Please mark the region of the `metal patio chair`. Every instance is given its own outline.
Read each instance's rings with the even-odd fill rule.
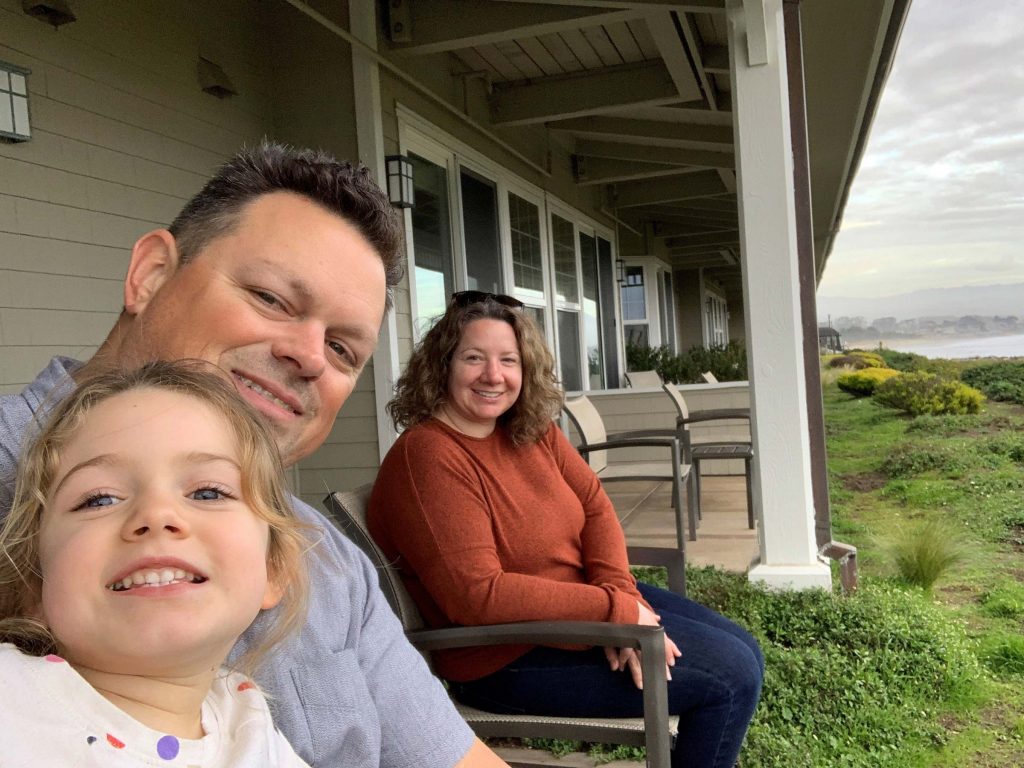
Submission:
[[[659,374],[654,370],[647,370],[643,371],[634,371],[626,372],[625,376],[630,387],[635,389],[644,388],[656,388],[662,386],[662,380]]]
[[[678,718],[668,716],[664,658],[664,630],[660,628],[599,622],[529,622],[481,626],[462,626],[431,630],[426,628],[418,609],[406,589],[394,564],[386,559],[370,535],[366,523],[366,512],[372,485],[367,484],[352,491],[331,493],[323,500],[329,515],[343,532],[367,555],[377,570],[381,589],[402,625],[410,642],[422,652],[459,647],[526,643],[549,644],[579,644],[639,648],[642,656],[644,718],[578,718],[496,714],[469,707],[453,700],[457,709],[478,737],[553,738],[645,746],[647,751],[647,765],[653,768],[669,768],[670,750],[678,729]],[[636,547],[628,549],[630,563],[667,567],[670,590],[685,595],[685,572],[682,552],[664,548]]]
[[[753,455],[752,443],[748,440],[708,441],[693,441],[689,427],[694,424],[721,421],[750,421],[750,408],[712,409],[691,412],[682,394],[675,385],[666,383],[661,385],[672,401],[677,411],[677,428],[683,451],[683,460],[692,465],[689,491],[698,518],[701,518],[701,461],[738,459],[744,461],[748,527],[752,530],[755,526],[753,512],[751,478],[751,467]]]
[[[585,395],[564,402],[563,407],[583,441],[576,447],[602,482],[629,481],[659,481],[672,483],[672,505],[675,513],[678,545],[681,551],[685,551],[687,521],[683,520],[682,503],[684,486],[691,472],[691,466],[684,461],[682,444],[675,430],[647,429],[608,433],[599,412]],[[638,461],[609,463],[607,453],[613,450],[640,447],[656,447],[668,449],[669,459],[658,461]],[[692,494],[687,493],[687,509],[689,540],[696,540],[697,511]]]

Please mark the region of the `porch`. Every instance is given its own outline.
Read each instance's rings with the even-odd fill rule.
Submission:
[[[749,528],[747,522],[745,482],[742,476],[720,476],[705,476],[702,481],[702,507],[703,517],[696,541],[686,542],[686,562],[694,567],[709,566],[745,574],[759,555],[757,531]],[[675,517],[671,505],[671,487],[669,483],[643,482],[610,483],[606,488],[623,524],[628,546],[676,547]]]

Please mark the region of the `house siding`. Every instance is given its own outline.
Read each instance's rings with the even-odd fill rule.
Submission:
[[[356,157],[350,46],[287,5],[246,0],[153,2],[109,0],[76,8],[79,20],[56,31],[22,12],[20,0],[0,0],[0,59],[32,69],[29,81],[33,140],[19,144],[0,143],[0,393],[17,392],[56,354],[88,359],[106,336],[121,309],[123,279],[134,240],[147,231],[167,225],[217,166],[243,146],[269,136],[295,144],[323,147],[346,159]],[[301,462],[293,476],[303,498],[318,505],[325,488],[347,488],[373,478],[378,460],[372,366],[368,367],[321,451]],[[197,79],[198,56],[215,61],[227,73],[239,94],[223,101],[201,91]],[[347,3],[320,9],[347,27]]]

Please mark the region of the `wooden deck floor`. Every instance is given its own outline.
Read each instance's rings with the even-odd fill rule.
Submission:
[[[686,543],[687,563],[698,566],[711,565],[737,572],[746,572],[759,553],[756,531],[748,529],[744,477],[708,476],[702,480],[702,503],[703,519],[698,530],[698,541]],[[608,483],[605,487],[623,523],[628,544],[671,547],[676,546],[675,517],[670,504],[671,492],[669,483],[643,482]]]

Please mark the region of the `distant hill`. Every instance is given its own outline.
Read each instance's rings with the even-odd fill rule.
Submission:
[[[864,316],[869,322],[874,318],[890,316],[899,319],[934,316],[999,315],[1009,315],[1024,316],[1024,282],[1006,285],[968,286],[955,288],[927,289],[889,296],[863,298],[826,296],[820,294],[817,298],[817,312],[819,321],[824,323],[829,315],[834,319],[840,316]]]

